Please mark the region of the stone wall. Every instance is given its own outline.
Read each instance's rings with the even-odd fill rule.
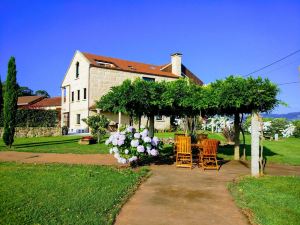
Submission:
[[[60,136],[61,134],[61,128],[59,127],[22,127],[18,127],[16,128],[15,137],[38,137],[55,136]],[[2,138],[3,133],[3,129],[1,126],[0,130],[0,134]]]

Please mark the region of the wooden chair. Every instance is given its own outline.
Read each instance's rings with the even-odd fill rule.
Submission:
[[[177,139],[177,144],[176,163],[176,167],[187,167],[192,168],[192,160],[191,141],[191,137],[189,136],[178,136]]]
[[[175,133],[174,138],[174,152],[178,151],[177,150],[178,141],[178,137],[183,136],[185,136],[185,134],[177,133]]]
[[[202,141],[206,139],[208,139],[208,135],[206,134],[197,134],[197,144],[201,144]]]
[[[199,166],[200,166],[204,169],[202,170],[209,169],[215,169],[219,170],[219,167],[217,159],[217,150],[220,143],[220,141],[213,139],[206,139],[201,142],[202,146],[202,152],[200,153],[199,162]]]

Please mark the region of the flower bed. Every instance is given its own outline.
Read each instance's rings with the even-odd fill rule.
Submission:
[[[110,148],[110,153],[115,155],[113,156],[119,161],[117,162],[124,164],[129,163],[133,163],[139,159],[143,159],[149,157],[154,157],[159,155],[159,151],[162,150],[163,144],[157,137],[150,138],[148,135],[148,131],[149,130],[145,129],[140,132],[136,132],[136,131],[133,127],[129,127],[124,131],[115,133],[110,136],[106,143]]]

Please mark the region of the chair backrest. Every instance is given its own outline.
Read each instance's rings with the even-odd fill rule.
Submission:
[[[178,153],[189,154],[191,153],[191,137],[189,136],[178,136],[177,139],[177,151]]]
[[[185,134],[179,133],[175,133],[174,137],[174,141],[177,142],[179,136],[185,136]]]
[[[208,139],[208,135],[206,134],[197,134],[197,143],[200,144],[201,144],[203,140]]]
[[[206,139],[201,142],[203,150],[203,155],[215,155],[217,154],[217,150],[220,143],[220,141],[215,139]]]

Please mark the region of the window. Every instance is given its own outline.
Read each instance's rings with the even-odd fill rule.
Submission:
[[[80,114],[76,114],[76,124],[80,124],[80,117],[81,115]]]
[[[76,78],[79,78],[79,62],[77,62],[76,65]]]
[[[143,77],[141,78],[145,81],[155,82],[155,78]]]
[[[80,90],[77,90],[77,99],[79,102],[80,98]]]
[[[74,102],[74,90],[71,94],[71,101]]]
[[[63,102],[66,102],[66,95],[67,91],[66,93],[66,88],[63,88]]]
[[[83,90],[83,99],[87,99],[87,89],[85,87]]]
[[[156,117],[155,115],[155,119],[158,121],[159,121],[163,120],[161,115],[157,115]]]
[[[116,66],[114,64],[106,62],[95,60],[98,65],[102,67],[114,68]]]

